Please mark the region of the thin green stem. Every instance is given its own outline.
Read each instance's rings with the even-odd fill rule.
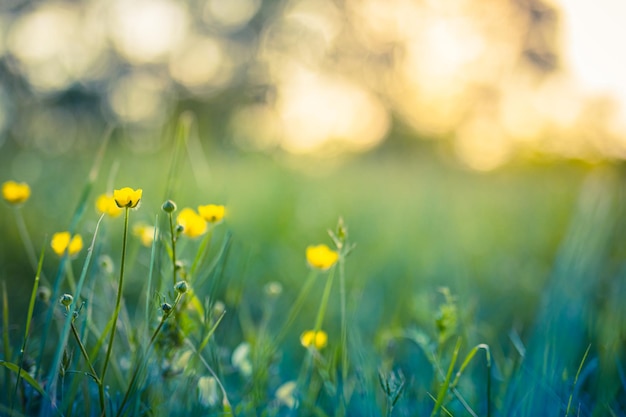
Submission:
[[[172,250],[172,285],[176,285],[177,280],[176,263],[176,243],[177,239],[175,234],[174,227],[173,217],[172,213],[168,213],[169,217],[169,223],[171,240]]]
[[[65,264],[66,273],[71,292],[71,293],[76,294],[76,282],[74,273],[72,265],[71,258],[68,257],[68,260]]]
[[[105,359],[101,376],[101,380],[104,381],[109,362],[117,326],[116,325],[120,310],[121,299],[123,286],[125,263],[127,240],[129,217],[129,208],[125,207],[125,216],[123,236],[123,240],[121,260],[119,281],[115,308],[112,321],[111,332],[107,349]]]
[[[14,210],[16,225],[18,229],[18,232],[25,248],[27,255],[29,261],[32,267],[36,272],[37,268],[37,259],[33,243],[28,232],[23,215],[22,216],[21,206],[16,206]]]
[[[342,250],[339,259],[339,267],[340,295],[341,323],[341,334],[340,341],[342,376],[342,381],[343,389],[340,390],[341,401],[340,401],[342,408],[345,407],[345,387],[348,375],[347,336],[346,296],[345,273],[345,255]]]
[[[566,411],[565,416],[566,417],[569,415],[573,398],[574,392],[574,390],[577,384],[579,376],[582,370],[584,364],[589,353],[591,346],[591,344],[589,344],[581,361],[578,369],[573,383],[572,390],[569,397]]]
[[[84,358],[88,365],[94,379],[98,385],[101,385],[101,382],[97,375],[97,373],[93,367],[92,363],[87,352],[83,343],[73,322],[71,324],[71,330],[74,337]],[[100,399],[101,408],[104,409],[104,398]]]
[[[308,295],[317,275],[317,271],[312,269],[302,288],[296,300],[292,306],[288,314],[287,313],[287,318],[280,332],[275,340],[275,344],[278,345],[282,342],[289,328],[302,308],[305,300]]]
[[[171,315],[174,312],[182,297],[182,293],[177,293],[177,295],[174,304],[170,310],[164,312],[164,313],[159,324],[153,333],[142,359],[141,359],[139,364],[135,367],[128,387],[126,391],[122,402],[116,415],[117,417],[121,416],[124,408],[141,369],[144,367],[153,344],[161,330],[165,322]]]
[[[156,252],[158,231],[158,226],[155,226],[154,230],[152,243],[151,248],[150,266],[149,270],[147,287],[146,292],[145,308],[144,323],[146,323],[145,335],[147,336],[149,331],[150,314],[149,313],[150,304],[150,299],[152,291],[152,284],[154,272],[154,268],[156,256]],[[158,214],[155,219],[155,225],[158,225]]]
[[[2,295],[2,313],[3,317],[2,324],[3,329],[2,333],[3,341],[4,356],[7,362],[11,360],[11,353],[9,335],[9,312],[7,292],[6,285],[6,280],[3,280],[2,283],[3,294]],[[6,379],[5,382],[7,389],[7,394],[10,382],[10,378],[7,372],[5,374]],[[21,364],[17,364],[20,366],[21,370]]]
[[[18,363],[19,367],[14,394],[11,400],[11,410],[13,410],[14,401],[17,396],[17,391],[20,383],[23,359],[29,337],[30,327],[34,309],[35,302],[41,274],[44,256],[44,247],[42,247],[37,268],[29,305],[26,322],[24,337],[20,351],[20,355]]]
[[[444,401],[449,388],[452,375],[455,364],[460,350],[461,342],[461,338],[458,338],[457,341],[445,379],[439,391],[434,408],[433,409],[430,416],[435,417],[443,406]]]
[[[319,310],[316,319],[314,329],[315,333],[321,330],[321,328],[327,307],[334,278],[335,266],[330,271],[327,280]]]
[[[189,271],[189,280],[193,279],[196,270],[198,266],[202,263],[204,259],[210,243],[212,239],[213,231],[213,225],[209,224],[207,233],[203,239]]]

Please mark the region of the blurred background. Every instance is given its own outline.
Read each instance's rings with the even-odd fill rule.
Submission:
[[[573,372],[590,341],[606,375],[596,392],[620,389],[614,367],[626,340],[624,221],[626,202],[622,162],[626,155],[626,24],[626,2],[619,0],[168,0],[0,0],[0,180],[29,181],[34,193],[22,210],[37,249],[55,231],[66,230],[105,131],[113,132],[92,196],[123,186],[145,189],[142,204],[132,221],[152,224],[165,197],[173,197],[180,207],[223,202],[229,209],[226,227],[234,236],[221,296],[235,313],[226,319],[231,330],[243,299],[257,312],[264,285],[275,280],[285,285],[284,308],[296,297],[306,273],[303,248],[312,243],[330,242],[326,233],[342,214],[357,248],[347,261],[350,318],[368,350],[386,328],[414,326],[435,332],[433,315],[442,299],[436,288],[448,285],[457,299],[472,343],[489,342],[497,364],[513,364],[526,343],[542,362],[545,345]],[[11,285],[12,322],[20,322],[30,291],[31,272],[7,205],[0,219],[0,275]],[[196,121],[176,180],[176,195],[164,195],[178,118],[188,110]],[[137,261],[128,286],[141,289],[150,254],[136,239],[131,246]],[[117,259],[120,228],[119,218],[106,225],[103,249]],[[79,228],[89,240],[98,215],[90,208]],[[299,326],[309,326],[320,298],[309,300]],[[45,272],[53,277],[59,261],[48,250]],[[563,385],[564,372],[559,361],[550,374]]]
[[[132,152],[155,152],[163,148],[167,138],[162,129],[184,109],[193,110],[199,118],[201,139],[246,151],[333,155],[394,147],[436,151],[473,170],[490,171],[515,161],[573,159],[588,161],[621,160],[626,154],[626,59],[618,42],[626,37],[626,6],[619,0],[600,0],[592,5],[582,0],[284,0],[280,1],[244,0],[85,0],[59,1],[3,0],[0,6],[0,148],[4,150],[34,150],[53,157],[78,151],[100,137],[105,125],[123,126],[129,134],[121,141]]]

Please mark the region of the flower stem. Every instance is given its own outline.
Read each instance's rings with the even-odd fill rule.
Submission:
[[[317,316],[315,323],[314,329],[315,333],[320,332],[323,320],[327,307],[334,277],[335,267],[330,270],[327,280],[319,310]]]
[[[99,389],[99,399],[101,410],[102,416],[106,415],[105,405],[104,398],[104,393],[102,380],[98,377],[83,343],[82,342],[75,326],[73,322],[71,324],[71,330],[73,334],[75,339],[78,344],[82,354],[90,369],[92,376],[97,384]]]
[[[173,282],[172,280],[172,285],[176,285],[177,280],[176,277],[177,273],[176,272],[176,236],[174,230],[173,218],[172,213],[169,213],[169,222],[171,239],[172,251],[172,269],[173,273],[172,276]]]
[[[347,383],[348,371],[347,323],[346,310],[346,297],[345,274],[345,253],[342,251],[339,258],[339,265],[340,297],[341,321],[341,336],[340,340],[341,360],[341,373],[342,379],[341,383],[342,385],[339,391],[340,399],[340,405],[343,412],[345,410],[346,392],[345,387]]]
[[[149,343],[143,356],[140,360],[140,363],[135,368],[128,387],[126,391],[122,402],[120,406],[116,415],[118,417],[122,415],[123,410],[130,395],[131,390],[135,383],[140,371],[144,366],[146,362],[152,346],[157,337],[161,330],[165,322],[171,315],[175,311],[176,307],[179,303],[182,296],[181,292],[177,294],[172,310],[164,311],[163,315],[159,324],[153,333],[150,339]]]
[[[101,376],[101,380],[104,381],[109,362],[113,344],[117,325],[117,320],[119,315],[124,276],[125,263],[127,240],[129,217],[129,208],[125,207],[125,217],[121,261],[119,281],[116,302],[116,306],[114,311],[113,320],[111,328],[111,332],[107,349],[105,359]]]
[[[17,229],[18,227],[18,232],[25,248],[29,262],[36,272],[38,263],[37,258],[34,247],[25,223],[20,206],[19,206],[14,209]],[[49,285],[47,281],[43,275],[41,277],[44,284]]]

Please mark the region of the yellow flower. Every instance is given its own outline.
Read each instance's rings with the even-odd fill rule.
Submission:
[[[184,208],[177,217],[177,223],[183,227],[183,233],[189,237],[194,238],[202,235],[206,232],[207,226],[206,221],[191,208]]]
[[[210,204],[198,207],[198,212],[201,217],[208,222],[216,224],[222,221],[225,215],[225,206],[221,205],[217,205]]]
[[[116,217],[120,215],[122,211],[118,206],[114,198],[109,194],[101,194],[96,200],[96,208],[99,214],[106,214],[112,217]]]
[[[81,236],[77,234],[72,237],[69,232],[65,231],[66,232],[59,232],[54,234],[51,241],[51,246],[54,252],[59,256],[63,256],[67,252],[69,256],[73,256],[79,253],[83,246],[83,241]]]
[[[25,183],[18,183],[14,181],[7,181],[3,183],[2,189],[2,193],[3,197],[8,203],[16,205],[25,202],[29,198],[31,191],[29,185]]]
[[[307,261],[311,267],[317,268],[322,270],[326,270],[333,266],[337,261],[339,257],[338,252],[331,250],[327,245],[321,244],[316,246],[308,246],[306,250],[306,257]]]
[[[138,237],[141,241],[142,245],[147,247],[151,247],[153,242],[155,228],[142,223],[133,226],[133,234]]]
[[[114,190],[113,198],[114,198],[116,205],[120,208],[135,208],[139,203],[142,197],[142,189],[132,190],[134,189],[127,187],[122,188]]]
[[[328,336],[326,332],[320,330],[316,332],[312,330],[308,330],[303,333],[300,337],[300,341],[303,347],[313,347],[319,350],[323,348],[327,345],[328,340]]]

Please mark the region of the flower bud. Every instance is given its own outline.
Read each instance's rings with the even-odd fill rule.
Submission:
[[[187,292],[188,290],[188,285],[186,281],[180,281],[175,285],[175,289],[179,294],[183,294]]]
[[[172,311],[172,306],[168,303],[163,303],[161,307],[161,308],[166,315]]]
[[[60,303],[66,307],[68,307],[72,304],[73,300],[73,296],[69,294],[63,294],[60,298]]]
[[[177,207],[174,201],[170,200],[168,200],[163,203],[162,207],[161,207],[164,212],[169,213],[176,211]]]

